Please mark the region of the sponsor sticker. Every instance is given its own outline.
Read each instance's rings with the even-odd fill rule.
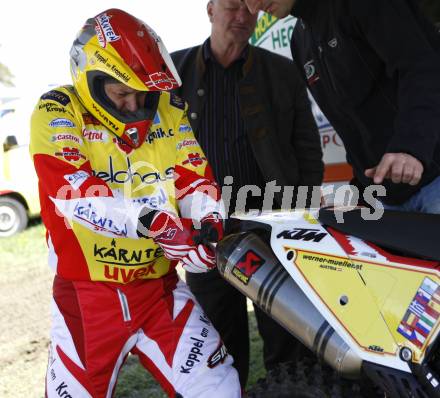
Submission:
[[[180,109],[184,110],[185,106],[183,99],[173,93],[171,93],[170,96],[170,104]]]
[[[126,158],[127,166],[118,167],[116,162],[114,162],[112,156],[109,156],[108,170],[94,170],[93,173],[96,177],[101,179],[106,182],[121,184],[129,183],[134,184],[146,184],[148,185],[163,182],[174,179],[174,169],[172,166],[163,171],[147,169],[147,173],[141,172],[140,168],[136,167],[136,163],[132,165],[129,157]],[[160,204],[163,199],[163,194],[156,200]]]
[[[146,142],[150,143],[149,144],[153,143],[154,140],[162,138],[166,138],[173,137],[174,135],[173,129],[168,129],[168,131],[163,130],[160,126],[159,128],[153,131],[150,131],[146,138]]]
[[[377,352],[381,353],[385,351],[384,350],[381,346],[375,345],[369,345],[368,349],[371,351]]]
[[[197,337],[192,335],[189,339],[190,349],[185,362],[180,368],[180,373],[186,374],[190,374],[194,366],[198,363],[200,363],[204,354],[203,354],[202,350],[206,342],[206,340],[209,334],[209,330],[208,327],[202,326],[200,333]],[[209,326],[211,325],[209,321],[204,314],[199,317],[200,321]]]
[[[88,113],[84,114],[83,113],[82,117],[85,125],[93,124],[94,125],[102,125],[102,123],[92,115]]]
[[[316,67],[315,68],[314,60],[312,59],[305,64],[304,67],[305,72],[308,83],[308,85],[312,85],[318,81],[319,79],[319,75],[317,74]]]
[[[328,45],[332,48],[336,48],[338,44],[338,42],[337,38],[335,38],[331,39],[328,43]]]
[[[78,202],[73,211],[73,216],[77,219],[84,222],[87,225],[92,225],[95,231],[109,232],[117,236],[122,237],[127,237],[128,233],[128,229],[127,224],[124,223],[120,224],[115,220],[105,214],[102,214],[99,209],[94,207],[91,203]]]
[[[162,248],[139,250],[134,250],[122,247],[118,248],[115,239],[108,245],[103,245],[95,243],[93,250],[95,261],[104,265],[103,271],[106,280],[127,283],[137,279],[143,279],[149,275],[156,275],[155,264],[155,260],[162,255]],[[98,228],[106,228],[107,219],[103,217],[99,218],[96,215],[92,223]],[[121,231],[115,230],[119,234]],[[132,268],[127,268],[128,265]]]
[[[108,138],[108,135],[106,131],[98,130],[91,130],[83,129],[82,133],[83,135],[84,140],[88,141],[89,142],[107,142]]]
[[[50,100],[55,101],[64,106],[65,106],[70,102],[70,98],[65,94],[59,91],[55,90],[52,90],[41,96],[42,101],[43,100]]]
[[[155,265],[154,259],[144,266],[136,269],[132,268],[126,268],[126,266],[116,266],[112,264],[104,264],[104,276],[106,280],[120,282],[124,283],[128,283],[136,279],[143,279],[147,276],[151,274],[156,274]]]
[[[162,255],[162,249],[158,248],[151,248],[140,250],[135,250],[124,247],[118,247],[115,239],[108,245],[94,243],[94,257],[97,262],[105,263],[109,263],[120,266],[141,266],[151,262]],[[104,219],[95,220],[97,223]]]
[[[122,79],[126,82],[128,82],[131,78],[128,74],[118,69],[118,67],[114,65],[111,65],[111,69],[114,74],[115,72],[115,75]]]
[[[60,397],[73,397],[69,391],[69,386],[64,381],[60,381],[62,382],[57,386],[55,390],[56,394]]]
[[[66,109],[57,104],[52,102],[47,102],[49,103],[40,104],[38,108],[40,110],[45,109],[47,113],[54,112],[66,113],[67,111]]]
[[[64,179],[75,189],[73,190],[78,190],[84,182],[89,176],[89,174],[82,170],[80,170],[72,174],[70,174],[64,175]]]
[[[135,203],[144,204],[142,205],[147,205],[152,208],[161,208],[167,203],[168,199],[166,194],[164,190],[163,189],[159,189],[155,195],[141,196],[143,197],[134,198],[131,200]]]
[[[247,285],[251,278],[265,262],[265,260],[255,252],[252,250],[248,250],[240,259],[238,263],[233,267],[232,274],[244,284]]]
[[[195,167],[200,166],[204,162],[206,161],[206,157],[201,156],[199,153],[191,153],[189,154],[188,155],[188,159],[185,160],[181,163],[184,165],[188,164],[188,163]]]
[[[207,364],[208,368],[213,368],[217,366],[218,364],[223,363],[226,358],[228,354],[227,350],[223,342],[220,342],[220,343],[217,349],[212,353],[208,359]]]
[[[102,118],[103,122],[110,126],[110,129],[114,131],[118,131],[119,129],[119,127],[114,123],[116,122],[108,118],[106,114],[103,111],[100,106],[99,106],[94,103],[92,103],[92,107],[99,115]]]
[[[181,124],[178,131],[181,133],[187,133],[192,131],[192,129],[190,125],[188,124]]]
[[[160,124],[161,122],[160,117],[158,112],[157,112],[154,117],[152,124],[154,125],[155,124]]]
[[[436,324],[440,315],[440,286],[430,278],[426,277],[423,281],[406,311],[403,318],[398,326],[397,331],[417,347],[422,348],[426,341],[430,333]]]
[[[319,242],[328,235],[320,229],[306,228],[294,228],[290,230],[285,230],[281,232],[277,235],[277,239],[297,240],[302,241],[308,241]]]
[[[176,148],[178,150],[182,149],[184,147],[198,146],[198,142],[194,139],[187,139],[189,140],[184,140],[177,143]]]
[[[64,127],[71,128],[75,127],[75,126],[74,122],[68,119],[64,118],[55,118],[57,119],[53,119],[49,124],[49,126],[55,128],[60,127]]]
[[[67,133],[59,133],[51,136],[51,142],[70,141],[74,142],[80,145],[84,144],[83,143],[82,139],[77,136],[73,134]]]
[[[320,263],[319,264],[319,268],[323,269],[340,272],[344,270],[349,270],[362,271],[363,269],[364,263],[357,261],[349,261],[349,259],[345,259],[338,257],[320,255],[317,253],[312,254],[300,253],[299,255],[300,257],[298,261],[299,263],[303,263],[305,261],[316,264]],[[291,256],[291,260],[296,261],[295,253]]]
[[[102,13],[95,18],[97,25],[95,28],[98,40],[101,46],[105,48],[107,43],[116,41],[121,38],[115,33],[113,28],[110,22],[111,17],[106,14],[108,13]]]
[[[120,138],[118,137],[114,137],[112,141],[115,143],[119,150],[127,155],[128,155],[135,149],[133,148]]]
[[[146,86],[150,89],[165,90],[169,90],[173,88],[173,86],[177,85],[177,83],[175,79],[169,76],[164,72],[157,72],[149,75],[149,80],[145,81]]]
[[[72,161],[75,162],[80,160],[81,159],[85,159],[85,156],[79,152],[78,148],[63,147],[62,152],[55,152],[55,156],[59,157],[63,157],[66,160],[70,162]]]

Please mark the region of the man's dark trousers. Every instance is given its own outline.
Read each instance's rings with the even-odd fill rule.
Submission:
[[[222,338],[228,351],[234,357],[234,366],[238,370],[241,384],[244,389],[248,380],[250,351],[249,342],[249,332],[246,297],[221,277],[217,269],[205,274],[186,273],[186,281],[192,292]],[[255,313],[258,325],[258,329],[264,343],[263,354],[265,368],[269,371],[273,369],[280,363],[295,362],[305,355],[310,355],[308,350],[289,333],[254,304]]]

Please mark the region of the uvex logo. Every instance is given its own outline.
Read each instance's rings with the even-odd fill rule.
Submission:
[[[120,282],[127,283],[136,279],[142,279],[151,274],[156,274],[154,267],[154,261],[150,261],[152,262],[146,263],[144,267],[136,268],[137,269],[132,268],[128,269],[121,267],[114,266],[110,264],[105,264],[104,269],[104,276],[108,281],[112,280]]]

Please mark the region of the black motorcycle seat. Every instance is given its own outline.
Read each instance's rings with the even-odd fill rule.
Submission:
[[[318,217],[320,222],[324,225],[331,227],[345,234],[351,235],[373,243],[384,248],[397,251],[402,255],[437,261],[440,261],[440,215],[386,210],[381,218],[377,220],[369,220],[362,216],[362,209],[358,207],[350,210],[342,208],[334,208],[321,208]],[[365,207],[364,212],[369,210]],[[343,222],[338,222],[338,220],[343,220]]]

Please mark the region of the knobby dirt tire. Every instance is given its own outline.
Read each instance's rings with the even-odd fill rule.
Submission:
[[[247,393],[247,398],[379,398],[383,398],[384,394],[380,392],[368,381],[354,381],[341,378],[335,371],[326,365],[319,363],[315,358],[305,358],[294,364],[281,364],[278,368],[267,373],[266,377],[258,381]]]

